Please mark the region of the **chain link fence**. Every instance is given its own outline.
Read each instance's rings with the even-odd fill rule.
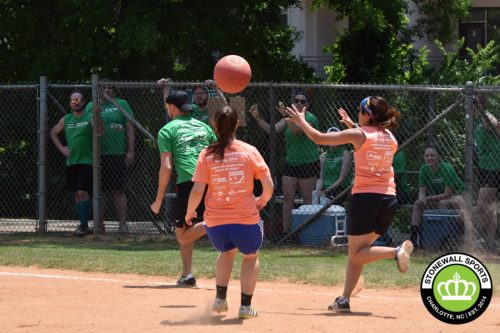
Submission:
[[[383,244],[395,244],[412,235],[416,244],[433,251],[441,251],[466,246],[479,246],[493,251],[498,237],[497,219],[499,168],[498,120],[500,116],[500,87],[385,86],[379,85],[313,85],[253,83],[238,97],[226,96],[240,112],[242,126],[238,130],[238,138],[257,147],[269,164],[275,183],[275,196],[263,212],[266,238],[271,242],[313,245],[329,245],[333,236],[335,245],[345,245],[345,232],[350,188],[353,176],[352,146],[332,147],[317,146],[291,126],[285,125],[279,105],[307,102],[310,123],[322,132],[346,128],[339,120],[338,109],[343,107],[354,120],[360,102],[365,96],[381,95],[401,112],[401,127],[394,132],[401,146],[394,163],[400,207],[389,232],[376,242]],[[1,195],[0,232],[34,231],[67,232],[74,230],[78,224],[74,199],[65,189],[65,158],[48,139],[48,132],[69,109],[69,97],[72,90],[79,89],[88,101],[100,103],[102,112],[107,112],[107,108],[123,109],[119,113],[133,115],[135,137],[133,163],[126,167],[128,142],[121,151],[110,152],[119,157],[108,159],[104,141],[100,147],[100,191],[97,195],[104,205],[94,205],[94,210],[101,210],[106,232],[118,232],[120,219],[125,219],[131,233],[140,234],[172,233],[172,206],[175,200],[174,187],[171,183],[160,215],[153,215],[149,207],[155,198],[158,180],[159,154],[155,139],[158,132],[168,121],[162,100],[162,90],[153,82],[100,82],[96,80],[91,84],[47,84],[19,86],[0,86],[1,119],[0,130]],[[421,187],[427,182],[447,183],[455,202],[422,202]],[[421,170],[426,163],[431,169],[429,158],[423,159],[429,146],[434,147],[440,164],[446,163],[446,170],[453,170],[456,175],[426,178]],[[173,88],[186,90],[191,95],[198,82],[173,82]],[[121,133],[121,141],[127,141],[127,120],[114,122],[115,130]],[[100,93],[112,84],[115,104]],[[112,187],[122,183],[126,202],[125,210],[118,191]],[[219,104],[210,90],[209,112]],[[441,194],[427,188],[426,197]],[[339,183],[342,166],[347,170]],[[111,172],[105,172],[106,164],[111,165]],[[121,177],[117,169],[126,171]],[[46,109],[46,120],[41,114]],[[249,111],[254,104],[257,110]]]

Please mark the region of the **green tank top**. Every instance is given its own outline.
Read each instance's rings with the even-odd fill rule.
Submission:
[[[344,145],[333,148],[328,148],[323,166],[323,189],[326,189],[339,179],[341,171],[344,152],[349,149],[347,146]],[[342,185],[345,188],[352,184],[353,178],[352,168]]]
[[[286,154],[286,161],[289,165],[294,166],[311,163],[317,161],[319,158],[319,147],[303,133],[295,134],[287,126],[284,131]],[[308,111],[305,118],[307,122],[317,129],[319,128],[319,123],[317,118]]]
[[[83,113],[80,117],[76,117],[73,113],[64,116],[64,130],[68,148],[70,152],[70,157],[66,160],[66,165],[69,166],[77,164],[87,164],[92,165],[92,124],[92,115],[89,113]]]

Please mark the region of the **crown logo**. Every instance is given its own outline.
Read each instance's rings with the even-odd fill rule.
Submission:
[[[443,300],[462,301],[471,301],[472,297],[476,291],[476,285],[472,282],[461,279],[461,275],[457,272],[453,275],[453,279],[448,280],[445,282],[440,282],[437,287],[437,291]],[[464,288],[460,295],[460,287]]]

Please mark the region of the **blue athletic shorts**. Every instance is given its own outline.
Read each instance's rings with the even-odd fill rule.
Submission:
[[[212,244],[218,251],[225,252],[229,251],[237,247],[242,254],[252,254],[258,251],[262,245],[263,237],[263,223],[262,219],[259,223],[250,225],[242,224],[228,224],[212,227],[208,227],[205,225],[207,235]]]

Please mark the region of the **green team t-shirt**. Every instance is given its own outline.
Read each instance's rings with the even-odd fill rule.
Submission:
[[[317,161],[319,158],[319,147],[303,133],[294,134],[287,125],[284,131],[286,154],[286,161],[288,164],[293,166],[311,163]],[[307,112],[305,118],[308,123],[315,128],[319,128],[319,123],[317,118],[309,112]]]
[[[323,166],[323,189],[326,189],[339,179],[342,167],[343,162],[343,158],[344,152],[349,149],[346,145],[342,145],[334,148],[328,148]],[[351,169],[347,177],[342,184],[343,187],[347,187],[351,185],[353,180],[353,173]]]
[[[210,126],[194,118],[190,115],[178,116],[163,127],[158,134],[158,143],[160,153],[170,152],[172,155],[173,163],[177,173],[177,183],[182,183],[191,180],[194,173],[200,152],[211,143],[217,140],[216,136]]]
[[[409,190],[408,178],[406,172],[407,169],[406,164],[406,159],[405,155],[403,151],[399,151],[393,158],[393,166],[395,177],[396,187],[403,191],[408,192]]]
[[[66,165],[69,166],[77,164],[87,164],[92,165],[93,160],[92,155],[92,114],[84,112],[81,117],[76,117],[73,113],[67,114],[64,118],[64,130],[68,148],[70,152],[70,156],[66,161]]]
[[[101,104],[101,116],[105,130],[104,134],[101,138],[101,154],[106,155],[122,155],[126,154],[127,149],[126,126],[128,119],[120,110],[111,103]],[[117,98],[113,99],[133,118],[133,112],[127,101]],[[85,108],[86,113],[92,111],[93,104],[91,101]]]
[[[481,121],[476,128],[474,133],[474,137],[476,145],[479,165],[482,169],[491,170],[500,170],[500,142],[496,135],[490,130],[486,129]]]
[[[462,192],[464,189],[464,183],[460,179],[450,164],[443,162],[439,162],[437,171],[433,172],[428,165],[424,165],[420,168],[419,173],[419,187],[425,187],[428,195],[437,195],[445,192],[445,187],[449,187],[454,190],[455,194]]]
[[[201,121],[206,124],[209,124],[209,118],[208,107],[207,107],[204,109],[200,109],[200,107],[196,104],[194,103],[190,106],[192,106],[191,116],[196,119]]]

